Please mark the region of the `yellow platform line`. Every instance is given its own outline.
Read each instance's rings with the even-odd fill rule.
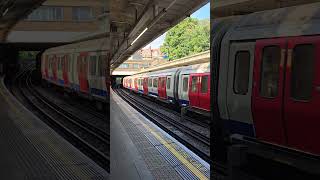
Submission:
[[[170,144],[155,131],[146,124],[141,121],[140,121],[144,127],[152,133],[167,149],[181,162],[196,176],[200,179],[203,180],[208,180],[208,177],[207,177],[198,169],[183,156]]]
[[[207,177],[198,169],[189,161],[182,155],[169,143],[163,138],[160,135],[160,134],[155,131],[151,128],[139,118],[138,119],[137,115],[133,115],[148,131],[154,135],[156,139],[164,145],[179,161],[184,165],[196,176],[201,180],[209,180],[209,178]],[[132,110],[125,106],[122,106],[125,110],[132,113]],[[119,98],[118,100],[121,98],[117,96],[115,96]]]

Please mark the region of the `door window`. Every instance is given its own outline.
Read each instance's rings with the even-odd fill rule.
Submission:
[[[158,86],[158,80],[159,79],[155,78],[153,80],[153,87],[157,88]]]
[[[161,87],[164,88],[166,87],[165,81],[165,77],[163,78],[161,78],[162,83]]]
[[[89,62],[90,75],[95,76],[96,74],[96,62],[97,56],[90,56],[90,62],[89,60],[90,64]]]
[[[312,93],[312,84],[314,75],[315,55],[315,49],[314,45],[310,44],[305,44],[301,45],[298,45],[293,49],[292,64],[291,90],[291,97],[297,100],[307,101],[311,99]]]
[[[167,79],[167,89],[170,89],[171,78],[169,76]]]
[[[58,68],[57,68],[59,72],[61,68],[60,69],[61,63],[61,61],[59,60],[61,60],[59,56],[57,59],[58,64]]]
[[[197,76],[193,76],[192,79],[191,90],[192,92],[196,92],[197,91],[197,87],[198,77]]]
[[[240,94],[244,95],[247,94],[248,90],[249,77],[250,61],[250,52],[248,51],[238,51],[236,54],[235,61],[234,80],[233,88],[235,93],[236,94]]]
[[[101,55],[99,56],[98,65],[98,74],[100,77],[105,76],[105,71],[106,65],[105,61],[106,63],[107,56],[103,55]]]
[[[201,93],[207,93],[208,91],[208,76],[206,75],[207,76],[202,76],[201,79]]]
[[[71,72],[71,65],[72,67],[71,59],[69,55],[68,56],[67,54],[66,59],[68,66],[68,72]]]
[[[281,50],[279,46],[268,46],[263,49],[262,61],[260,85],[260,94],[262,97],[273,98],[277,96],[278,95],[279,77],[281,54]]]
[[[152,87],[152,79],[148,79],[149,83],[148,81],[148,86],[151,87]]]
[[[184,77],[183,80],[183,92],[187,92],[188,90],[188,80],[189,78],[188,77]]]

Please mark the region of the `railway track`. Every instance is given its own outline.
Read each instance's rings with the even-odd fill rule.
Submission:
[[[95,126],[89,122],[85,121],[79,117],[60,107],[42,94],[36,89],[32,81],[32,70],[33,69],[29,68],[24,71],[18,74],[18,76],[13,79],[14,81],[13,87],[10,88],[14,95],[20,99],[30,109],[35,112],[38,117],[43,120],[56,131],[81,151],[106,170],[110,173],[110,153],[109,149],[110,141],[109,135],[101,128]]]
[[[190,149],[195,153],[206,161],[210,163],[210,140],[209,125],[205,128],[198,125],[187,120],[181,120],[179,115],[168,112],[165,108],[158,105],[150,101],[134,95],[122,89],[115,89],[115,92],[121,97],[128,103],[149,119],[166,131],[167,133],[171,135]]]
[[[87,123],[92,129],[93,130],[98,132],[108,140],[108,143],[110,140],[109,123],[107,122],[106,117],[106,112],[105,114],[98,112],[95,110],[88,107],[88,105],[82,105],[86,103],[85,101],[80,101],[79,99],[75,99],[63,96],[61,93],[59,93],[52,91],[48,91],[52,89],[44,89],[40,87],[36,87],[35,89],[40,95],[49,100],[49,103],[53,104],[54,106],[58,106],[57,108],[63,109],[68,112],[71,116],[81,122],[82,121],[86,121],[83,123]]]

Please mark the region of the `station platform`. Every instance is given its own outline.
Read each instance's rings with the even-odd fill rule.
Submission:
[[[110,121],[111,131],[111,144],[110,148],[111,152],[111,179],[129,179],[131,180],[152,179],[209,179],[210,175],[210,165],[204,161],[168,134],[142,115],[118,96],[115,92],[111,90],[110,107],[110,111],[111,117]]]
[[[109,179],[109,174],[99,166],[64,139],[27,109],[11,94],[5,86],[3,81],[3,77],[1,77],[0,81],[0,175],[1,179],[19,180],[22,179],[37,179],[41,180],[46,179]]]

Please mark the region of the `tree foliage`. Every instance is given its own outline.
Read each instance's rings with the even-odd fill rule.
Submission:
[[[39,52],[40,51],[20,51],[19,54],[19,59],[33,59],[31,60],[36,59],[36,57]]]
[[[200,20],[193,18],[187,18],[176,26],[169,30],[166,35],[163,45],[161,47],[161,51],[168,56],[168,59],[171,60],[180,58],[197,53],[209,50],[210,44],[210,20]]]

